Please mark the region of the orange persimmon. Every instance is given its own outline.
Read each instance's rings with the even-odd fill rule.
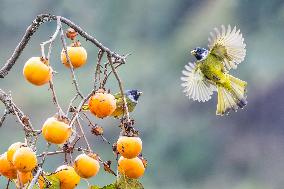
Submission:
[[[52,70],[50,66],[48,65],[48,61],[40,57],[31,57],[25,64],[23,70],[23,74],[27,81],[28,81],[33,84],[38,86],[42,85],[46,83],[51,79],[52,75]]]
[[[132,137],[122,136],[118,139],[117,144],[117,149],[120,154],[124,157],[129,159],[133,158],[137,156],[141,153],[142,149],[142,140],[138,137]]]
[[[118,161],[118,171],[122,174],[126,175],[129,178],[137,179],[144,175],[145,168],[142,161],[137,157],[130,159],[125,158],[122,156],[121,156]]]
[[[109,116],[115,111],[116,107],[116,101],[115,97],[111,94],[103,92],[96,92],[89,100],[89,109],[93,114],[99,118],[103,118]]]

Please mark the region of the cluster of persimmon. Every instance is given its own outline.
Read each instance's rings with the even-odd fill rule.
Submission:
[[[21,188],[32,180],[34,171],[38,165],[36,153],[26,143],[16,142],[10,146],[6,152],[0,156],[0,174],[10,179],[15,181],[18,188]],[[52,173],[60,180],[60,189],[72,189],[76,187],[80,181],[80,178],[88,179],[97,175],[99,171],[101,161],[96,154],[88,152],[89,153],[83,153],[77,156],[73,165],[61,165]],[[137,136],[120,136],[117,142],[117,151],[121,156],[118,161],[118,166],[117,168],[120,173],[130,178],[137,179],[143,175],[145,170],[145,165],[141,159],[140,156],[142,149],[142,140]],[[68,142],[72,133],[72,127],[69,120],[60,116],[49,117],[43,124],[41,131],[43,138],[50,144],[60,145]],[[52,79],[53,71],[47,59],[43,57],[32,57],[24,64],[23,73],[27,81],[37,86],[43,85],[47,83]],[[98,118],[104,118],[112,116],[118,106],[115,96],[102,89],[98,89],[90,98],[87,105],[90,112]],[[74,30],[70,30],[67,33],[67,37],[73,40],[72,44],[67,47],[68,58],[63,48],[61,54],[61,61],[65,66],[70,67],[69,62],[72,64],[73,68],[78,68],[84,65],[87,60],[87,52],[81,45],[79,41],[74,41],[77,34]],[[38,184],[41,189],[46,187],[45,179],[41,175],[38,179]]]
[[[121,174],[125,175],[130,178],[137,179],[141,177],[144,173],[146,165],[145,165],[140,157],[137,157],[141,154],[142,148],[142,141],[139,137],[133,136],[134,137],[124,136],[120,136],[116,144],[117,146],[117,151],[121,156],[118,161],[118,170]]]
[[[49,60],[47,58],[43,57],[31,57],[25,64],[23,70],[23,74],[27,81],[35,85],[40,86],[45,84],[49,82],[52,76],[52,74],[53,70],[49,64]],[[67,46],[67,53],[66,51],[65,53],[64,47],[61,52],[61,61],[66,67],[70,67],[71,63],[73,68],[78,68],[84,65],[87,61],[87,52],[84,47],[82,47],[80,42],[75,40],[76,35],[77,35],[75,31],[75,35],[73,30],[67,32],[67,37],[71,39],[73,41],[70,46]],[[67,58],[66,53],[69,54]]]
[[[10,146],[6,152],[0,156],[0,174],[10,179],[14,179],[18,188],[20,188],[31,181],[33,177],[32,171],[36,168],[37,164],[37,157],[34,151],[24,143],[20,142],[16,142]],[[54,173],[60,181],[60,189],[71,189],[75,188],[80,181],[80,178],[88,179],[96,175],[100,169],[100,165],[98,160],[97,155],[91,153],[87,154],[82,154],[78,155],[74,161],[74,166],[62,165],[58,167]],[[66,142],[69,138],[71,134],[71,129],[65,121],[59,120],[55,117],[51,117],[46,120],[42,127],[42,134],[46,141],[51,144],[62,144]],[[40,188],[44,188],[45,185],[44,178],[40,177],[38,181]]]
[[[20,187],[24,185],[29,182],[32,178],[32,173],[33,169],[37,166],[37,159],[36,155],[31,148],[27,147],[26,143],[17,142],[13,144],[12,144],[5,153],[0,156],[0,174],[8,178],[9,179],[15,179],[15,180],[17,187]]]

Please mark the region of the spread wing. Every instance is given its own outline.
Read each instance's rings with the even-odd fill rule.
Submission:
[[[217,88],[213,85],[206,79],[201,71],[196,65],[189,62],[185,67],[185,69],[181,72],[183,73],[183,77],[181,77],[182,82],[183,81],[182,85],[184,88],[184,93],[191,99],[203,102],[210,100],[214,90],[215,92]]]
[[[244,40],[240,32],[241,31],[236,29],[236,25],[232,30],[230,24],[227,29],[226,29],[224,25],[222,25],[220,30],[217,28],[214,29],[214,33],[211,32],[210,35],[211,35],[208,40],[209,40],[209,44],[208,46],[210,50],[210,53],[215,55],[220,58],[224,65],[227,70],[230,70],[231,68],[235,69],[237,68],[237,64],[241,63],[244,59],[246,54],[246,52]]]

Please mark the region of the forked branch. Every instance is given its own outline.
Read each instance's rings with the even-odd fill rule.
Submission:
[[[33,34],[34,34],[43,23],[53,21],[57,21],[58,16],[47,14],[41,14],[36,17],[36,18],[32,23],[27,29],[24,35],[12,54],[11,56],[0,70],[0,78],[4,78],[12,68],[21,54],[28,43]],[[108,53],[110,56],[115,58],[121,61],[121,62],[125,62],[125,57],[118,54],[112,51],[108,48],[106,47],[100,42],[97,39],[90,35],[86,32],[80,27],[68,19],[63,17],[60,17],[60,21],[65,24],[72,28],[79,33],[82,37],[91,42],[103,51]]]

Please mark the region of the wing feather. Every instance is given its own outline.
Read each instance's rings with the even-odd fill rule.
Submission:
[[[240,31],[241,30],[237,30],[236,26],[232,29],[230,25],[226,28],[223,24],[220,29],[216,28],[214,28],[214,32],[211,32],[208,40],[209,42],[208,48],[209,47],[211,53],[219,57],[222,61],[227,70],[230,70],[231,68],[236,69],[238,64],[242,62],[244,60],[246,53],[246,46],[244,42],[244,39]]]
[[[182,71],[183,75],[180,79],[184,82],[181,84],[184,88],[183,92],[191,99],[196,100],[200,102],[204,102],[210,100],[213,93],[216,89],[216,87],[209,82],[204,76],[198,67],[196,67],[196,64],[188,63],[189,64],[185,65],[185,69]]]

